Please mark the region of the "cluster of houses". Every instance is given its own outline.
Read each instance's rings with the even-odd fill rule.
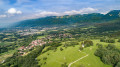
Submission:
[[[28,52],[25,50],[30,50],[34,48],[36,46],[41,46],[46,44],[47,43],[51,43],[53,41],[50,41],[50,39],[55,37],[56,39],[56,37],[61,38],[66,38],[64,37],[71,38],[72,38],[72,35],[68,34],[57,34],[59,35],[54,35],[48,36],[44,38],[35,40],[30,43],[27,47],[23,46],[18,49],[18,52],[21,56],[26,54]],[[49,41],[44,41],[47,40]]]
[[[47,43],[51,43],[52,41],[45,42],[43,39],[37,39],[39,40],[35,40],[30,43],[27,47],[23,46],[18,49],[18,54],[19,52],[20,56],[25,55],[27,52],[24,50],[30,50],[34,48],[36,46],[41,46],[46,44]]]

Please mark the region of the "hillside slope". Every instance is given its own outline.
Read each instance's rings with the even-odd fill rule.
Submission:
[[[31,27],[44,26],[48,26],[59,25],[63,25],[75,23],[91,23],[100,22],[98,23],[103,22],[113,20],[120,17],[120,10],[114,10],[112,11],[111,11],[105,15],[103,14],[97,13],[87,14],[79,15],[81,14],[76,15],[72,15],[58,16],[51,16],[42,18],[34,19],[26,20],[19,22],[14,26],[17,27]]]

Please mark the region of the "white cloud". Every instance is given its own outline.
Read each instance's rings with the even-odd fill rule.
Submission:
[[[15,8],[12,8],[8,9],[7,13],[12,14],[22,14],[22,11],[16,10]]]
[[[22,14],[22,12],[20,11],[15,12],[18,14]]]
[[[99,10],[89,7],[88,8],[84,8],[79,10],[80,11],[75,10],[67,11],[61,13],[57,12],[45,11],[39,10],[35,12],[37,12],[36,16],[59,16],[64,15],[68,14],[66,15],[79,14],[84,14],[97,12]]]
[[[10,8],[8,11],[8,13],[13,14],[17,13],[16,12],[16,9],[14,8]]]
[[[39,14],[46,15],[56,15],[60,14],[56,12],[52,12],[44,11]]]
[[[0,19],[1,18],[7,17],[7,15],[0,15]]]
[[[41,11],[36,14],[34,15],[39,17],[52,16],[59,16],[60,14],[61,13],[47,11]]]
[[[80,9],[78,12],[77,10],[65,11],[64,14],[72,15],[73,14],[85,14],[97,12],[99,10],[89,7],[87,8]]]
[[[101,12],[101,14],[106,14],[110,11],[104,11],[106,12]]]
[[[99,11],[96,9],[92,8],[88,7],[90,8],[85,8],[78,10],[80,11],[74,10],[62,12],[56,12],[48,11],[38,10],[34,11],[37,12],[31,15],[33,16],[28,16],[30,17],[27,16],[22,18],[28,18],[26,19],[31,18],[29,19],[34,18],[36,18],[50,16],[57,16],[68,15],[81,14],[93,13]]]

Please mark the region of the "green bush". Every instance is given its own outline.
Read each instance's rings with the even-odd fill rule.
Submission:
[[[63,48],[60,48],[61,51],[63,51]]]
[[[89,40],[85,40],[87,41],[84,41],[82,45],[85,45],[83,46],[88,47],[93,46],[93,42]]]

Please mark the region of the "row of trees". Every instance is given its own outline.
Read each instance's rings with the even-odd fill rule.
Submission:
[[[52,50],[56,51],[58,49],[56,48],[62,45],[61,42],[51,42],[53,43],[49,43],[44,46],[49,46],[49,49],[48,47],[45,51],[41,52],[44,53],[50,50]]]
[[[101,40],[100,38],[100,42],[104,42],[111,43],[115,43],[115,39],[106,39],[102,38]]]
[[[64,47],[73,46],[78,45],[80,44],[76,41],[68,41],[70,42],[65,42]]]

